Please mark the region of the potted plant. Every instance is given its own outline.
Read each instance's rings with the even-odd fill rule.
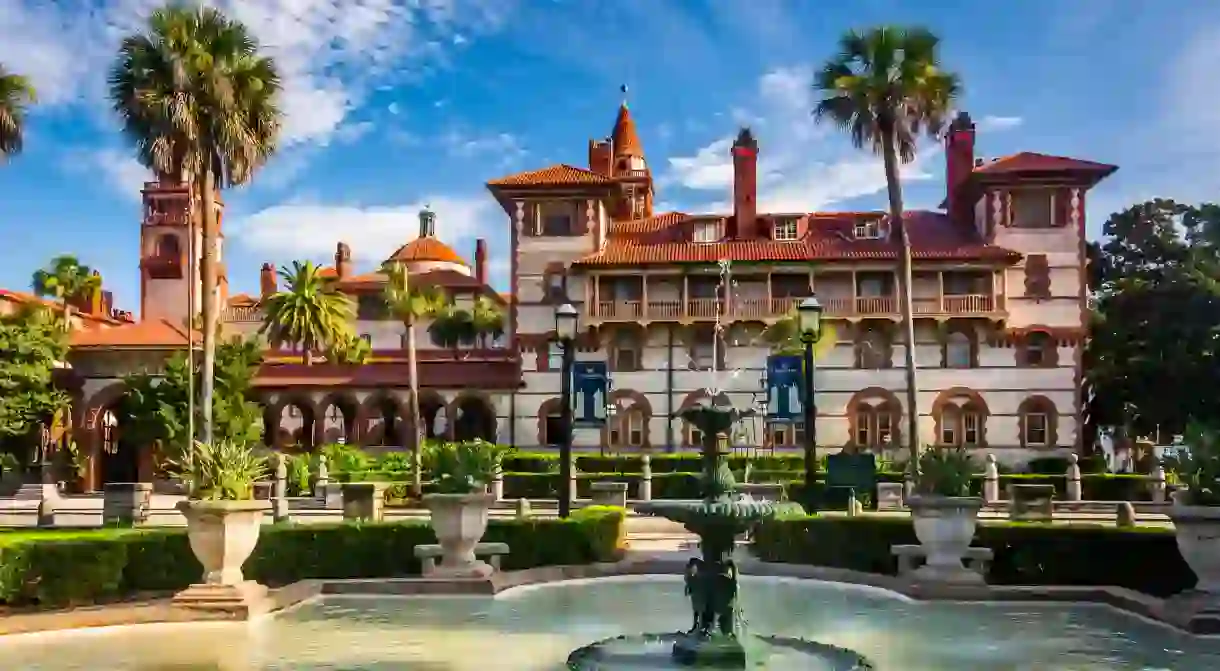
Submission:
[[[175,596],[175,604],[205,609],[246,610],[259,606],[266,594],[266,588],[244,578],[242,567],[257,545],[266,502],[254,499],[254,483],[266,474],[266,460],[241,441],[221,440],[213,443],[194,442],[193,449],[171,462],[171,469],[188,487],[188,499],[179,503],[177,507],[187,520],[189,544],[204,570],[201,581]]]
[[[926,555],[926,564],[915,572],[916,577],[928,580],[949,581],[979,581],[980,575],[963,567],[963,558],[972,541],[983,502],[982,498],[969,496],[971,479],[975,468],[969,453],[960,447],[931,447],[919,457],[919,474],[914,493],[908,500],[915,533]]]
[[[1179,551],[1198,579],[1195,591],[1214,596],[1214,600],[1220,600],[1220,430],[1193,422],[1187,429],[1184,438],[1186,448],[1178,459],[1179,486],[1173,495],[1174,502],[1168,514],[1174,524]]]
[[[470,441],[435,443],[422,454],[424,470],[430,474],[431,493],[424,496],[422,500],[431,513],[431,524],[442,550],[442,558],[437,567],[438,574],[455,577],[485,577],[491,574],[493,568],[476,558],[475,549],[486,531],[491,507],[496,497],[488,492],[488,487],[497,472],[506,448],[480,439]]]

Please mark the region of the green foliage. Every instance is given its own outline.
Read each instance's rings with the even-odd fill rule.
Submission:
[[[11,72],[0,63],[0,161],[10,156],[20,153],[23,147],[25,119],[28,106],[36,100],[36,94],[28,78]]]
[[[422,455],[423,470],[430,476],[434,490],[439,493],[471,493],[485,491],[499,469],[503,457],[509,449],[480,439],[470,441],[452,442],[436,442],[426,445]]]
[[[32,287],[35,294],[41,297],[53,298],[64,307],[64,316],[67,320],[68,312],[67,306],[70,299],[78,297],[90,297],[101,288],[101,278],[88,266],[81,264],[74,255],[61,255],[52,259],[47,267],[36,271],[32,278]]]
[[[66,360],[68,349],[67,332],[49,310],[39,306],[26,308],[7,315],[0,315],[0,438],[28,436],[33,428],[62,411],[71,402],[66,392],[52,387],[52,376],[57,363]]]
[[[353,333],[348,332],[338,334],[329,342],[325,351],[325,357],[328,362],[344,365],[360,365],[368,362],[372,355],[372,348],[369,342]]]
[[[190,485],[189,498],[200,500],[253,500],[253,483],[267,475],[267,463],[265,458],[255,453],[248,443],[229,440],[222,440],[211,443],[195,442],[192,449],[168,460],[167,469],[171,475],[178,477]]]
[[[170,458],[181,458],[189,444],[188,425],[189,363],[186,352],[181,352],[168,359],[162,378],[146,372],[126,377],[127,392],[120,408],[127,418],[125,427],[132,439],[140,444],[160,443],[167,448]],[[215,369],[215,389],[212,401],[215,440],[248,445],[261,440],[263,433],[263,411],[251,393],[252,383],[262,359],[262,351],[257,341],[234,338],[218,346]],[[196,379],[196,422],[201,422],[201,400]]]
[[[1104,242],[1090,248],[1090,287],[1095,299],[1085,357],[1086,380],[1092,393],[1088,408],[1090,424],[1121,428],[1129,436],[1180,434],[1192,418],[1211,426],[1220,426],[1220,395],[1199,391],[1213,388],[1220,377],[1220,255],[1220,206],[1209,204],[1190,206],[1159,198],[1111,215],[1103,226]]]
[[[1137,527],[1121,529],[1112,526],[981,522],[971,545],[990,548],[995,553],[986,578],[990,585],[1028,585],[1119,586],[1163,597],[1191,588],[1196,578],[1178,551],[1174,530],[1158,527]],[[894,544],[917,544],[910,518],[802,516],[764,522],[754,532],[754,553],[765,561],[833,567],[871,573],[894,574],[897,568],[891,549]]]
[[[309,364],[315,351],[336,345],[342,348],[352,336],[351,323],[356,313],[355,304],[350,298],[338,291],[334,284],[320,274],[320,269],[311,262],[294,262],[291,267],[280,267],[279,276],[287,284],[285,289],[266,299],[264,306],[264,321],[258,333],[266,335],[268,343],[273,346],[298,345],[302,348],[304,361]]]
[[[917,486],[919,493],[953,497],[969,496],[972,478],[977,469],[971,455],[961,447],[934,446],[926,449],[919,457],[919,469],[921,473]]]
[[[1175,469],[1179,480],[1184,487],[1185,504],[1204,506],[1220,506],[1220,431],[1193,421],[1187,428],[1185,436],[1185,444],[1188,453],[1178,457]]]
[[[54,606],[82,605],[138,593],[178,591],[198,580],[200,569],[183,530],[109,530],[0,534],[0,604]],[[419,574],[419,566],[413,551],[416,545],[436,542],[428,523],[401,523],[263,526],[254,554],[244,567],[248,578],[276,587],[307,579],[386,578]],[[579,511],[569,519],[491,520],[484,540],[508,543],[511,551],[502,564],[506,571],[552,565],[576,565],[617,560],[620,554],[624,515],[618,508],[592,508]]]

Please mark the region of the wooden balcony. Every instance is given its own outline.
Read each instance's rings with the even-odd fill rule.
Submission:
[[[685,301],[642,301],[638,300],[602,301],[595,304],[589,318],[597,322],[683,321],[712,321],[719,315],[722,319],[771,321],[791,314],[802,299],[798,298],[745,299],[737,298],[726,305],[718,299],[692,299]],[[950,317],[986,317],[1003,310],[1003,297],[997,311],[995,297],[988,295],[961,295],[936,298],[918,298],[914,300],[914,314],[921,316],[945,318]],[[896,297],[860,297],[837,299],[820,299],[827,316],[842,318],[882,317],[895,318],[900,314],[900,305]]]

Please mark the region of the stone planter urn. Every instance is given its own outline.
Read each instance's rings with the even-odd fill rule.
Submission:
[[[422,499],[431,514],[431,524],[442,550],[442,558],[433,575],[437,577],[484,579],[492,574],[494,568],[475,557],[475,549],[487,529],[490,509],[496,500],[494,494],[482,493],[462,494],[427,494]]]
[[[174,596],[173,602],[175,606],[198,610],[219,611],[238,617],[249,617],[267,612],[270,604],[265,587],[244,577],[242,566],[256,547],[267,502],[254,500],[226,501],[189,500],[179,502],[177,507],[187,520],[188,537],[191,549],[203,568],[202,580]]]
[[[1193,506],[1175,502],[1167,513],[1174,524],[1179,552],[1198,578],[1195,591],[1211,595],[1216,604],[1220,607],[1220,507],[1206,506]]]
[[[916,495],[909,498],[907,503],[911,511],[915,533],[926,555],[926,563],[914,571],[912,576],[918,580],[942,582],[981,583],[984,579],[980,574],[965,567],[963,560],[972,541],[977,524],[978,515],[983,505],[983,499],[974,497],[951,497],[932,495]]]

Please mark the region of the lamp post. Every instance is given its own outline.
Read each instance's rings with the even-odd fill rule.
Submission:
[[[823,309],[815,296],[811,296],[800,303],[797,310],[800,339],[803,345],[803,396],[802,400],[804,431],[804,459],[806,490],[809,507],[816,507],[819,497],[813,495],[818,469],[818,459],[816,441],[816,418],[814,345],[821,339],[821,320]]]
[[[554,314],[556,340],[561,349],[562,360],[561,367],[561,414],[560,475],[561,483],[558,504],[558,514],[561,519],[569,517],[571,506],[571,498],[573,423],[572,400],[572,381],[575,351],[575,339],[578,327],[579,316],[577,310],[570,304],[565,303],[556,308]]]
[[[607,424],[605,434],[606,439],[601,446],[601,456],[606,457],[606,448],[613,431],[615,419],[618,413],[618,407],[616,403],[611,402],[606,405],[606,422]],[[628,431],[631,428],[627,427]]]

